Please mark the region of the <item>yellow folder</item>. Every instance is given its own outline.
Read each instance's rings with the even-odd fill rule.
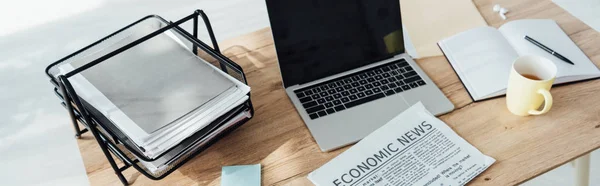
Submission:
[[[419,57],[426,57],[443,55],[436,42],[466,30],[483,26],[487,26],[487,24],[471,0],[400,0],[402,16],[402,21],[415,48]]]

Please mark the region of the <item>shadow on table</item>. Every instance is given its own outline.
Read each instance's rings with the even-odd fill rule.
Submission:
[[[222,51],[223,55],[229,57],[232,61],[236,62],[241,61],[246,61],[246,60],[253,64],[256,68],[264,68],[265,66],[264,61],[268,60],[268,58],[263,55],[259,52],[252,50],[240,45],[235,45],[230,47],[223,50]]]
[[[223,54],[240,65],[247,74],[260,68],[260,71],[252,72],[248,81],[261,86],[252,88],[252,98],[256,112],[253,118],[243,125],[218,141],[213,145],[178,169],[181,174],[201,185],[218,185],[220,181],[221,170],[222,166],[255,164],[260,163],[262,167],[262,176],[264,185],[287,182],[295,178],[304,176],[305,170],[312,170],[328,160],[331,153],[321,153],[293,106],[285,94],[278,74],[265,72],[272,71],[271,66],[267,66],[265,62],[270,59],[259,52],[251,50],[243,46],[236,45],[223,50]]]

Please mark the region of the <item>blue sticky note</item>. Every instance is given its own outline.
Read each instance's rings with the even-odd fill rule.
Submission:
[[[230,166],[226,166],[222,167],[221,186],[261,186],[261,164],[256,164],[254,165],[248,165]]]

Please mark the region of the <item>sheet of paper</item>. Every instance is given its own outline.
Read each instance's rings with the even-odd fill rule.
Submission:
[[[256,164],[254,165],[250,165],[228,166],[224,166],[222,169],[221,182],[221,186],[261,186],[261,164]]]
[[[579,19],[586,24],[600,33],[600,0],[553,0],[553,2],[559,6],[564,9],[572,15]]]
[[[575,76],[596,76],[600,75],[600,71],[596,66],[581,50],[560,27],[554,20],[548,19],[523,19],[509,22],[503,25],[498,29],[505,37],[517,52],[519,56],[532,55],[540,56],[551,60],[558,68],[557,78],[555,84],[561,83],[567,81],[562,77]],[[534,39],[571,60],[575,65],[569,64],[552,55],[552,54],[531,43],[524,39],[525,34]]]
[[[151,46],[161,46],[164,50],[168,49],[170,54],[181,52],[179,56],[187,56],[173,61],[190,63],[186,68],[175,71],[170,68],[157,69],[159,74],[162,70],[169,73],[146,77],[155,77],[155,81],[166,80],[163,76],[175,77],[179,78],[178,83],[167,83],[169,88],[178,85],[179,91],[175,91],[179,97],[202,92],[202,87],[189,86],[189,84],[198,83],[198,79],[220,85],[221,83],[231,85],[228,89],[212,99],[207,100],[203,106],[189,111],[187,115],[178,119],[172,124],[162,127],[155,127],[153,132],[149,133],[140,126],[121,109],[122,104],[116,104],[109,100],[108,95],[98,90],[97,84],[116,84],[98,79],[93,86],[88,77],[78,74],[72,77],[71,82],[81,97],[87,100],[102,113],[115,123],[131,139],[138,145],[145,148],[145,156],[153,158],[200,129],[222,114],[230,110],[249,98],[245,95],[251,90],[248,86],[210,64],[203,59],[191,54],[181,41],[174,36],[172,32],[168,31],[155,37],[162,39],[159,43],[152,43],[154,38],[149,40]],[[142,43],[138,52],[143,51],[157,53],[153,57],[145,57],[144,63],[169,61],[156,56],[166,52],[157,50],[152,47],[148,47]],[[73,70],[74,66],[82,65],[73,62],[58,66],[62,73]],[[199,96],[192,99],[188,99],[186,104],[191,106],[202,103]],[[98,70],[102,65],[115,61],[107,61],[87,71]],[[134,82],[145,82],[142,84],[158,84],[153,81],[138,80]],[[200,66],[211,73],[197,73]],[[133,93],[124,95],[140,100]],[[208,75],[219,78],[218,80],[205,78]],[[174,64],[168,67],[179,67],[179,63],[169,62]],[[137,85],[132,88],[138,90],[145,86]],[[174,108],[174,106],[159,104],[169,108]],[[95,53],[85,58],[94,58]],[[114,75],[110,70],[104,73]],[[182,105],[175,105],[181,111]],[[113,94],[117,97],[124,97],[119,94]],[[129,85],[118,89],[130,88]],[[127,75],[128,70],[120,74]],[[131,54],[120,54],[114,57],[122,55],[133,55]],[[137,66],[149,66],[142,64],[137,64]],[[185,74],[198,77],[184,76]],[[126,61],[131,64],[134,61]],[[217,87],[211,85],[207,87]],[[119,69],[115,67],[110,69]],[[169,43],[168,47],[165,43]]]
[[[441,51],[437,46],[437,42],[441,40],[469,29],[486,26],[487,24],[471,0],[400,0],[403,25],[405,25],[410,39],[416,50],[417,56],[422,57],[439,56],[443,55]]]
[[[450,63],[473,98],[474,100],[478,100],[499,95],[501,95],[505,89],[512,63],[518,56],[517,52],[513,48],[499,31],[491,27],[481,27],[463,32],[452,37],[440,41],[440,46],[444,51]]]
[[[138,145],[146,149],[145,154],[149,157],[155,157],[166,150],[171,146],[181,141],[210,122],[215,119],[220,115],[230,110],[248,99],[246,94],[250,89],[242,83],[236,80],[236,84],[241,88],[233,90],[235,92],[227,96],[211,100],[215,106],[209,107],[204,107],[195,111],[194,116],[177,123],[161,129],[151,135],[146,134],[139,130],[126,130],[135,128],[123,128],[124,124],[129,124],[129,126],[135,126],[132,120],[120,119],[117,126],[131,139]],[[114,104],[111,102],[99,91],[95,87],[79,74],[71,77],[71,82],[78,93],[78,95],[87,100],[95,102],[96,108],[115,108]],[[66,64],[62,66],[61,70],[69,71],[73,69],[72,65]],[[119,110],[112,110],[113,115],[102,113],[108,117],[115,117],[115,113],[120,113],[121,117],[123,112],[115,112]],[[222,71],[215,69],[218,73],[222,73]],[[231,78],[229,75],[227,78]]]
[[[186,155],[189,153],[194,152],[205,145],[208,141],[214,138],[219,134],[225,130],[229,128],[238,122],[242,120],[250,117],[249,111],[240,113],[234,117],[228,122],[221,125],[215,130],[203,138],[198,140],[194,142],[191,148],[184,149],[188,144],[183,146],[179,146],[176,148],[170,151],[156,160],[151,162],[147,162],[140,160],[141,163],[149,170],[154,173],[168,169],[171,165],[172,161],[178,159],[182,156]]]
[[[496,161],[492,157],[486,156],[454,132],[450,127],[427,111],[420,101],[396,117],[389,122],[366,137],[358,143],[318,169],[309,174],[308,179],[318,186],[330,185],[335,186],[356,186],[419,185],[452,185],[464,185],[484,171]]]
[[[200,63],[188,49],[181,48],[177,42],[165,33],[166,32],[144,42],[89,69],[80,73],[84,77],[100,91],[113,103],[119,108],[112,108],[123,113],[146,133],[150,134],[174,122],[184,115],[201,106],[228,89],[235,86],[232,82],[204,63]],[[135,34],[142,31],[138,31],[101,51],[69,64],[76,68],[129,43],[136,39]],[[118,113],[109,112],[110,116]]]

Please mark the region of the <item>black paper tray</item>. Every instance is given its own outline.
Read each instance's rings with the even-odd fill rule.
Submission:
[[[165,177],[228,133],[248,121],[253,116],[254,112],[250,98],[245,102],[223,115],[207,126],[155,158],[149,158],[143,154],[144,149],[137,146],[112,123],[95,109],[77,95],[68,78],[86,70],[118,54],[168,30],[178,34],[179,38],[191,43],[190,50],[213,65],[218,65],[221,70],[244,83],[247,84],[245,74],[240,66],[221,54],[209,21],[206,15],[200,10],[196,10],[194,13],[175,22],[169,22],[157,15],[149,15],[65,57],[49,65],[45,71],[49,78],[51,83],[55,86],[54,91],[69,114],[74,128],[76,137],[80,137],[82,133],[90,131],[95,138],[121,182],[125,185],[129,184],[121,172],[132,166],[147,177],[154,180],[158,180]],[[160,27],[138,39],[70,71],[60,75],[56,76],[56,65],[69,62],[98,51],[105,46],[117,41],[140,23],[150,20],[160,23]],[[159,172],[151,173],[140,161],[152,162],[169,153],[178,154],[178,158],[170,161],[168,168]],[[198,147],[197,143],[204,142],[203,138],[241,112],[250,112],[250,117],[236,123],[209,140],[203,145]],[[203,19],[212,43],[212,48],[203,42],[197,39],[198,21],[199,16]],[[180,25],[191,20],[194,28],[192,34],[180,27]],[[110,153],[121,159],[125,166],[118,168]],[[82,123],[86,128],[81,131],[77,122]]]

